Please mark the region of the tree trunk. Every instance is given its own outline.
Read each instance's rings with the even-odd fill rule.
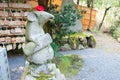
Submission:
[[[92,12],[93,8],[94,0],[92,0],[90,8],[90,19],[88,27],[88,29],[86,30],[90,31],[91,24],[92,18]]]
[[[79,1],[81,0],[77,0],[77,4],[79,5]]]
[[[38,5],[46,7],[45,8],[46,11],[48,7],[48,4],[49,0],[38,0]]]
[[[106,7],[105,12],[103,18],[99,26],[99,29],[97,30],[100,30],[104,21],[105,18],[108,10],[112,7],[111,6],[107,8]]]

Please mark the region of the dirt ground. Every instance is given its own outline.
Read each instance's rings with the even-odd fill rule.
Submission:
[[[97,45],[96,43],[96,48],[98,48],[103,50],[109,53],[115,53],[120,54],[120,43],[116,42],[118,41],[112,38],[114,37],[111,37],[111,35],[107,33],[94,33],[94,35],[96,39]]]

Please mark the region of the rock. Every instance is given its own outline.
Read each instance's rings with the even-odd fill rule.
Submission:
[[[84,46],[80,44],[79,44],[78,48],[79,50],[84,49]]]
[[[55,69],[54,70],[54,71],[57,77],[58,76],[61,74],[59,69],[57,68]]]
[[[50,44],[52,41],[52,40],[51,36],[47,33],[48,34],[45,34],[41,36],[41,35],[37,37],[41,37],[37,39],[36,40],[36,41],[38,44],[38,46],[36,46],[35,50],[34,48],[34,52],[38,51],[43,48]],[[37,41],[38,41],[39,42],[37,42]]]
[[[61,73],[59,69],[57,68],[52,71],[55,73],[55,80],[66,80],[64,75],[62,74]]]
[[[43,73],[48,73],[47,66],[48,65],[42,65],[38,67],[37,67],[34,72],[36,73],[45,72]]]
[[[47,69],[50,71],[54,70],[55,68],[56,70],[56,65],[54,64],[49,64],[51,63],[47,64]]]
[[[44,48],[41,50],[32,55],[33,56],[28,57],[28,61],[32,62],[36,64],[43,64],[47,62],[47,60],[49,60],[53,59],[54,55],[53,51],[51,47],[52,46],[46,46],[48,47]]]
[[[72,36],[69,38],[69,42],[71,49],[77,49],[79,42],[78,37],[74,36]]]
[[[28,56],[32,54],[33,54],[34,48],[37,46],[32,42],[30,42],[24,46],[23,50],[25,55]]]
[[[57,80],[54,76],[52,79],[53,80]]]
[[[82,30],[82,24],[80,20],[76,20],[75,25],[74,26],[70,26],[69,29],[74,32],[78,32]]]
[[[30,75],[27,75],[25,79],[26,80],[37,80],[35,78]]]
[[[54,74],[55,76],[55,78],[54,76],[52,80],[66,80],[64,75],[62,74],[61,73],[59,69],[55,67],[57,66],[54,64],[47,64],[49,70],[51,70],[51,74]]]
[[[87,38],[87,43],[88,47],[94,48],[96,46],[96,42],[93,36],[91,36]]]
[[[66,51],[64,50],[71,50],[70,45],[66,43],[65,45],[60,47],[60,50]]]
[[[87,47],[87,39],[85,38],[83,39],[81,39],[80,44],[84,46],[82,47]]]
[[[30,76],[31,75],[35,77],[40,77],[39,73],[35,73],[32,69],[30,72]]]
[[[63,75],[65,74],[58,75],[61,77],[61,80],[66,80],[65,76]]]
[[[63,75],[65,74],[61,74],[61,78],[62,80],[66,80],[65,76]]]
[[[57,80],[66,80],[64,76],[61,74],[57,75],[56,76]]]
[[[120,37],[116,39],[118,40],[117,41],[120,43]]]

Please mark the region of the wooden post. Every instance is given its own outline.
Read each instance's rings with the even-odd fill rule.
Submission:
[[[90,0],[93,2],[91,2],[90,11],[90,21],[89,22],[88,29],[86,30],[91,31],[90,29],[92,20],[92,16],[93,6],[94,8],[93,3],[94,5],[94,0]]]
[[[97,30],[100,30],[102,26],[104,20],[108,10],[112,7],[110,5],[109,7],[105,9],[105,12],[102,20],[99,26],[99,29]]]

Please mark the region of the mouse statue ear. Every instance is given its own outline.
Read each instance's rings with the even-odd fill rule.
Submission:
[[[29,21],[36,21],[37,19],[37,17],[34,12],[29,12],[31,13],[28,13],[27,17]]]

